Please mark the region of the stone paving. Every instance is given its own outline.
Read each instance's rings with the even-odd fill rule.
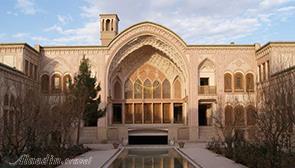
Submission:
[[[206,144],[202,143],[197,143],[199,144],[185,144],[184,148],[180,149],[181,151],[191,158],[191,159],[202,167],[205,168],[246,168],[246,166],[236,163],[233,161],[229,159],[215,153],[206,149]]]
[[[79,164],[81,165],[69,165],[71,164],[65,165],[61,165],[56,168],[74,168],[72,167],[79,168],[99,168],[103,166],[103,164],[107,162],[118,150],[113,149],[112,145],[110,144],[88,144],[90,145],[85,145],[92,149],[90,151],[78,156],[75,158],[73,159],[85,159],[92,158],[90,164],[85,165]]]

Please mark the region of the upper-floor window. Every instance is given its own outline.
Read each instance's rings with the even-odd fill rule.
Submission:
[[[226,73],[224,76],[224,91],[227,92],[232,92],[232,75],[230,73]]]
[[[131,81],[129,80],[128,79],[125,83],[124,90],[125,95],[125,99],[132,99],[133,95],[133,86]]]
[[[61,76],[58,74],[54,74],[51,78],[51,87],[52,93],[60,93],[61,91]]]
[[[26,59],[25,62],[25,75],[27,75],[28,77],[29,73],[29,63]]]
[[[160,82],[156,80],[155,82],[154,80],[153,87],[153,98],[161,98],[161,86]]]
[[[44,93],[49,93],[49,75],[45,74],[41,76],[41,91]]]
[[[119,81],[116,81],[114,85],[114,99],[121,99],[122,97],[122,90],[121,85]]]
[[[173,86],[173,91],[174,89],[173,94],[174,92],[174,98],[181,98],[182,94],[181,96],[182,93],[180,92],[182,91],[181,88],[181,84],[179,79],[177,78],[174,83]]]
[[[142,82],[138,79],[137,79],[134,84],[134,98],[137,99],[142,99]]]
[[[146,79],[144,83],[144,97],[145,99],[149,99],[152,98],[152,85],[150,81],[151,80]]]
[[[30,64],[29,67],[29,77],[32,78],[33,78],[33,70],[34,66],[31,62]]]
[[[63,79],[63,86],[64,92],[69,92],[70,86],[72,81],[71,80],[71,76],[68,74],[64,76]]]
[[[234,81],[235,91],[239,91],[237,92],[241,91],[244,91],[244,87],[243,82],[244,84],[243,78],[243,74],[239,72],[238,72],[236,73],[235,73],[234,77]]]
[[[246,91],[249,92],[253,92],[254,90],[254,75],[252,73],[248,73],[246,76]]]
[[[171,96],[171,89],[170,82],[166,79],[165,79],[162,85],[163,93],[163,98],[170,98]]]

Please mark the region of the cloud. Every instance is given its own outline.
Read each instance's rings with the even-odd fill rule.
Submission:
[[[34,1],[30,0],[17,0],[16,8],[22,10],[20,11],[27,15],[33,15],[37,13],[37,9],[36,9]]]
[[[201,43],[228,43],[232,41],[238,41],[244,38],[252,36],[257,32],[270,27],[275,23],[286,20],[294,15],[294,11],[295,7],[294,0],[255,0],[251,1],[247,0],[229,0],[220,2],[220,0],[166,0],[148,0],[144,1],[130,0],[119,1],[115,0],[102,1],[100,0],[84,0],[85,5],[81,6],[80,16],[82,17],[82,26],[74,28],[66,28],[65,24],[74,20],[70,15],[66,16],[57,15],[59,22],[50,27],[46,28],[44,31],[58,34],[60,36],[51,39],[51,43],[76,44],[95,44],[99,42],[99,14],[104,13],[117,13],[120,18],[120,31],[136,23],[148,20],[164,25],[181,36],[188,44]]]
[[[276,5],[280,5],[289,1],[291,0],[263,0],[260,2],[260,6],[266,8],[268,8]]]
[[[55,25],[48,28],[44,29],[45,32],[49,32],[56,33],[60,34],[61,36],[54,38],[50,39],[51,43],[54,44],[67,44],[71,43],[78,44],[94,44],[98,43],[99,39],[98,40],[99,34],[99,26],[98,28],[99,23],[96,21],[92,22],[88,22],[83,26],[78,28],[68,29],[63,29],[62,27]],[[38,40],[44,42],[49,41],[49,40],[43,37],[42,38],[38,37]]]
[[[29,36],[29,33],[17,33],[13,35],[12,36],[12,37],[17,39],[21,39],[25,38]]]
[[[63,23],[63,25],[73,21],[73,19],[70,15],[66,16],[61,15],[57,15],[58,20],[62,25]]]

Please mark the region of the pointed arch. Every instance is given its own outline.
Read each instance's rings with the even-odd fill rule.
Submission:
[[[161,98],[161,87],[162,89],[160,82],[157,80],[153,82],[153,98]]]
[[[115,82],[113,88],[113,95],[114,99],[122,99],[122,86],[119,78],[117,77],[116,76]]]
[[[171,96],[171,87],[170,82],[166,79],[165,79],[162,84],[163,94],[163,98],[170,98]]]
[[[132,99],[133,97],[133,85],[130,79],[129,79],[127,80],[126,81],[124,87],[124,95],[125,99]]]
[[[134,98],[137,99],[142,99],[142,91],[143,93],[142,88],[142,82],[138,79],[136,79],[134,85]]]
[[[150,80],[148,79],[147,78],[144,82],[144,98],[147,99],[151,99],[152,97],[152,85]]]
[[[181,83],[179,77],[176,77],[175,81],[174,79],[173,88],[173,97],[176,98],[181,98],[182,96],[182,88]]]

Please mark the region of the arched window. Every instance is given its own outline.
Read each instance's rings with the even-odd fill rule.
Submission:
[[[224,91],[227,92],[232,92],[232,75],[230,73],[226,73],[224,76]]]
[[[9,104],[9,98],[8,94],[5,94],[4,97],[4,106],[10,105]]]
[[[152,98],[152,85],[150,81],[151,80],[146,79],[148,80],[145,80],[144,85],[144,97],[145,99],[149,99]]]
[[[52,93],[60,93],[61,91],[61,76],[58,74],[54,74],[51,79],[51,87]]]
[[[108,18],[106,21],[106,31],[110,31],[110,25],[111,27],[110,21]]]
[[[165,79],[162,85],[163,91],[163,98],[170,98],[171,96],[171,89],[170,82],[166,79]]]
[[[160,82],[156,80],[155,82],[154,80],[153,87],[153,98],[161,98],[161,86]]]
[[[15,123],[16,125],[15,120],[15,111],[16,107],[15,100],[14,96],[11,96],[10,101],[10,110],[8,115],[8,119],[9,125],[8,124],[11,133],[14,132],[15,128]]]
[[[233,123],[233,107],[229,105],[226,106],[224,112],[225,110],[225,126],[231,126]]]
[[[114,94],[113,93],[114,99],[121,99],[122,97],[122,92],[121,85],[119,81],[116,81],[114,85],[114,90],[113,88]]]
[[[239,72],[235,73],[234,77],[234,81],[235,91],[240,92],[244,91],[244,85],[243,74]]]
[[[72,77],[68,74],[64,76],[63,79],[63,88],[64,92],[69,92],[70,86],[72,82],[71,78]]]
[[[252,73],[248,73],[246,76],[246,91],[249,92],[253,92],[254,90],[254,75]]]
[[[132,99],[133,97],[133,87],[132,82],[128,79],[125,83],[124,89],[124,93],[125,99]]]
[[[142,99],[142,82],[138,79],[137,79],[134,84],[134,98],[137,99]]]
[[[235,105],[234,112],[234,121],[235,125],[240,126],[244,126],[245,124],[244,109],[245,108],[241,105],[237,105],[236,107]]]
[[[182,96],[181,91],[181,84],[179,80],[180,79],[176,79],[174,83],[173,90],[174,90],[173,94],[174,92],[174,98],[181,98],[181,94]]]
[[[246,109],[247,115],[247,125],[255,125],[256,121],[256,110],[254,106],[252,105],[248,105]]]
[[[41,80],[41,91],[44,93],[48,93],[49,91],[49,76],[47,74],[43,74],[45,75],[42,75]]]

